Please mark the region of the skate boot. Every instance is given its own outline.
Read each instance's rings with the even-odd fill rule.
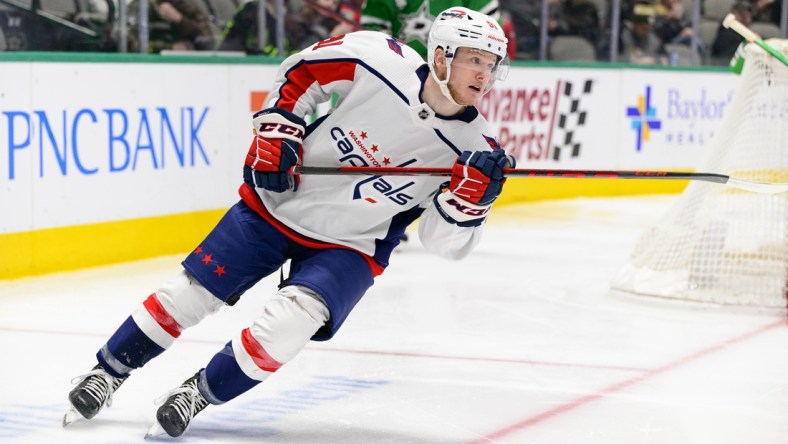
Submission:
[[[157,423],[153,425],[146,436],[146,438],[161,434],[162,430],[172,437],[177,437],[183,434],[188,427],[193,417],[204,409],[209,403],[198,390],[197,385],[200,373],[199,372],[187,380],[179,387],[169,392],[156,401],[162,405],[158,408],[156,415]]]
[[[80,419],[92,419],[101,409],[104,405],[111,406],[113,394],[118,388],[128,377],[118,378],[114,377],[104,370],[98,363],[91,371],[86,374],[76,377],[71,382],[78,384],[68,395],[71,406],[70,410],[64,415],[63,424],[64,427]]]

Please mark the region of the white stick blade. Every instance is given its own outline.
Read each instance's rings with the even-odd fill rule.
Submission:
[[[741,179],[731,178],[726,182],[727,185],[735,188],[762,194],[776,194],[788,192],[788,183],[768,183],[749,181]]]

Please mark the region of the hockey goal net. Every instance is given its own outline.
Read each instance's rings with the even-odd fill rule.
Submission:
[[[788,193],[774,194],[758,194],[709,183],[692,182],[662,218],[643,233],[628,262],[613,280],[611,288],[631,293],[690,301],[730,305],[786,308],[788,273]],[[788,182],[788,67],[752,43],[745,47],[746,60],[739,84],[718,131],[710,145],[698,170],[719,173],[738,178],[764,182]],[[770,44],[784,54],[788,54],[788,40],[769,40]]]

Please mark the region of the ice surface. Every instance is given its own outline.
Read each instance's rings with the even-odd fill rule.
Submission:
[[[263,384],[224,406],[209,406],[177,442],[252,443],[572,443],[757,444],[784,443],[788,434],[788,341],[785,313],[734,310],[635,297],[611,292],[608,283],[627,258],[641,231],[664,212],[675,196],[568,200],[496,208],[478,250],[461,262],[451,262],[426,254],[415,239],[404,247],[332,341],[309,344],[301,354]],[[113,404],[91,421],[61,428],[71,378],[89,371],[95,363],[94,354],[115,329],[144,298],[179,270],[180,256],[0,283],[0,443],[141,443],[156,410],[152,400],[181,383],[209,360],[235,333],[250,323],[264,300],[274,294],[278,276],[265,279],[233,306],[186,331],[170,350],[131,376],[115,395]]]

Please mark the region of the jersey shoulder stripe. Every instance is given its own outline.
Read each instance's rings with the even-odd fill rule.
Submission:
[[[274,106],[293,112],[295,106],[298,101],[314,83],[324,86],[332,82],[343,80],[354,81],[356,67],[360,66],[377,78],[398,95],[409,106],[410,101],[405,94],[401,91],[383,74],[366,63],[358,59],[328,59],[326,60],[304,60],[292,67],[285,75],[285,80],[279,90],[279,96]]]
[[[301,96],[316,82],[322,86],[336,81],[345,80],[354,80],[357,60],[347,59],[328,59],[311,61],[303,60],[292,67],[285,75],[285,79],[279,90],[279,97],[274,106],[293,112],[296,104]]]

